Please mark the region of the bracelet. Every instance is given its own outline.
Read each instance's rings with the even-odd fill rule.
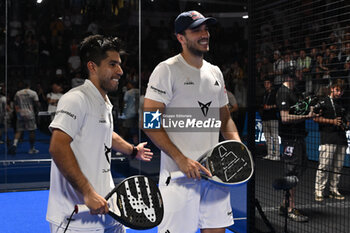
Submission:
[[[133,160],[136,156],[138,152],[138,148],[134,146],[133,145],[133,149],[131,154],[130,155],[130,156]]]

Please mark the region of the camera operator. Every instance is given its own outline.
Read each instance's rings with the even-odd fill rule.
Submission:
[[[345,112],[340,100],[344,89],[344,80],[338,79],[330,85],[330,92],[328,96],[323,99],[324,103],[322,106],[322,116],[313,119],[314,121],[319,123],[319,127],[321,139],[321,143],[319,151],[319,165],[316,173],[315,190],[315,201],[323,201],[324,197],[324,190],[329,177],[329,172],[331,173],[330,184],[330,198],[341,200],[345,199],[343,195],[340,194],[337,187],[340,179],[340,174],[344,161],[347,146],[346,129],[349,125],[349,122],[345,120]]]
[[[305,120],[318,116],[318,115],[313,112],[313,106],[310,110],[307,115],[298,115],[290,113],[290,107],[294,105],[298,102],[298,97],[294,88],[296,84],[295,67],[286,67],[283,71],[284,80],[276,95],[276,103],[280,112],[279,132],[281,139],[283,149],[283,153],[282,157],[285,165],[285,175],[290,176],[294,175],[300,178],[306,167],[307,158],[305,138],[307,134],[305,127]],[[280,208],[280,214],[283,215],[288,211],[288,217],[292,220],[298,222],[304,222],[308,221],[308,217],[302,214],[299,210],[295,208],[295,191],[296,187],[290,190],[290,204],[288,210],[286,208],[283,204]]]

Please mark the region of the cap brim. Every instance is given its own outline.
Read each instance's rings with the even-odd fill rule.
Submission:
[[[188,28],[192,29],[198,27],[203,24],[210,25],[214,24],[218,21],[214,18],[210,17],[206,18],[199,19],[192,23]]]

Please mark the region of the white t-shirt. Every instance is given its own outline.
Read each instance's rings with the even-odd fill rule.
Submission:
[[[51,92],[47,94],[47,98],[53,100],[58,100],[64,95],[61,93],[57,93]],[[57,104],[48,104],[48,112],[55,112],[57,108]]]
[[[179,54],[159,64],[154,70],[150,77],[145,97],[152,100],[164,103],[166,107],[164,114],[168,114],[169,112],[182,114],[187,111],[191,113],[194,117],[205,119],[214,118],[219,120],[219,108],[225,106],[228,102],[222,73],[219,68],[205,61],[200,69],[190,66],[184,59],[181,54]],[[211,128],[201,132],[195,129],[186,132],[185,131],[164,128],[171,140],[184,155],[194,160],[196,160],[204,153],[218,143],[219,137],[219,128]],[[165,155],[162,150],[160,177],[160,182],[165,181],[170,172],[179,170],[177,165],[170,156]],[[201,106],[205,105],[209,106],[206,117]]]
[[[72,138],[71,147],[74,153],[80,168],[98,194],[105,196],[113,189],[114,185],[110,169],[112,137],[113,127],[112,112],[112,105],[109,100],[105,101],[97,89],[90,80],[86,80],[84,84],[71,90],[61,97],[57,107],[55,118],[49,126],[51,130],[55,128],[62,130]],[[50,191],[47,214],[47,220],[53,224],[65,226],[68,218],[74,209],[75,204],[84,204],[83,196],[75,190],[59,171],[55,163],[51,163]],[[92,215],[88,212],[83,212],[75,215],[69,226],[70,229],[102,229],[107,226],[108,227],[119,224],[108,215]]]

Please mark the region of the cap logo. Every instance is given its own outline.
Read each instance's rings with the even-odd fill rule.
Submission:
[[[191,18],[194,20],[201,19],[199,18],[204,18],[204,16],[200,14],[200,13],[196,11],[193,11],[189,14],[191,14]]]

